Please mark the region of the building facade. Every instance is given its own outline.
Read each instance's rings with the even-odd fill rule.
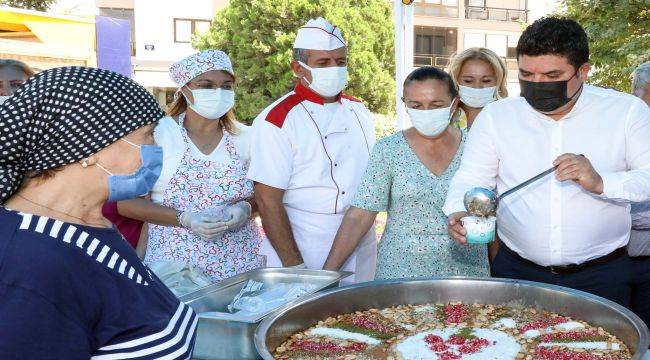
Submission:
[[[97,66],[95,47],[95,21],[94,17],[69,16],[0,6],[0,59],[13,59],[23,61],[37,71],[64,66],[86,66],[93,67]]]
[[[131,43],[132,53],[133,79],[153,93],[162,106],[170,104],[177,89],[170,79],[168,73],[170,65],[176,61],[195,52],[191,45],[192,35],[203,33],[207,31],[216,12],[227,5],[227,0],[186,0],[181,2],[169,0],[96,0],[96,5],[99,9],[99,15],[129,20],[132,25]]]
[[[415,0],[414,5],[413,26],[414,54],[413,63],[414,67],[431,66],[446,68],[454,54],[471,47],[484,47],[492,50],[505,60],[508,70],[508,89],[511,96],[519,94],[516,54],[516,45],[525,26],[535,20],[556,10],[557,5],[555,0]]]

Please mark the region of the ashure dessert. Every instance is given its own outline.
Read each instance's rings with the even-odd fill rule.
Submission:
[[[631,359],[630,352],[623,342],[599,327],[592,326],[586,322],[557,314],[532,308],[521,308],[493,305],[452,303],[448,304],[404,305],[383,309],[374,309],[331,317],[318,322],[315,326],[295,334],[274,350],[275,359],[309,360],[321,359],[364,360],[422,360],[429,359],[452,360],[467,359],[586,360],[616,360]]]

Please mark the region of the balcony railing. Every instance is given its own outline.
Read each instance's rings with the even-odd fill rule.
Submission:
[[[414,54],[414,66],[418,67],[425,66],[434,66],[440,68],[444,68],[448,67],[452,56],[439,55],[425,54]]]
[[[506,21],[513,22],[521,21],[526,22],[528,10],[520,9],[499,8],[489,7],[466,6],[465,10],[467,19],[486,20]]]

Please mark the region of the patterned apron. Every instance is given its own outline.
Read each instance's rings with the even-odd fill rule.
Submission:
[[[213,281],[218,281],[247,271],[265,266],[266,260],[265,256],[259,254],[259,247],[262,240],[259,229],[253,220],[249,220],[241,229],[224,233],[220,238],[214,241],[205,241],[188,229],[149,224],[148,244],[144,262],[148,265],[161,260],[173,260],[180,261],[201,271]],[[191,149],[190,139],[183,125],[185,114],[180,114],[179,123],[185,148],[181,163],[163,193],[163,206],[182,211],[201,211],[210,209],[222,204],[231,204],[253,197],[253,183],[246,178],[246,169],[236,151],[231,133],[224,130],[222,141],[229,155],[229,160],[225,163],[220,163],[195,156]]]

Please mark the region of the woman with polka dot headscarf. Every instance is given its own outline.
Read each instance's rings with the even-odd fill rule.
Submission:
[[[164,115],[151,95],[145,89],[119,74],[103,70],[78,67],[68,67],[46,70],[33,77],[0,107],[0,248],[0,323],[5,330],[0,337],[0,359],[50,359],[155,358],[186,359],[191,356],[198,318],[189,307],[179,301],[139,259],[134,251],[102,216],[101,209],[106,200],[117,201],[145,195],[159,176],[162,162],[162,149],[154,145],[153,132],[155,122]]]
[[[235,103],[234,74],[230,60],[223,51],[209,50],[189,56],[170,67],[170,77],[179,87],[176,100],[171,106],[168,117],[162,118],[155,132],[156,143],[164,149],[164,159],[162,173],[151,192],[151,201],[139,199],[117,203],[120,215],[148,222],[148,239],[140,241],[139,248],[144,251],[144,262],[162,275],[165,271],[161,269],[171,263],[178,268],[188,267],[197,270],[208,279],[214,282],[254,269],[265,266],[266,258],[258,253],[262,239],[258,227],[252,219],[253,182],[245,178],[250,160],[248,127],[236,122],[233,108]]]

